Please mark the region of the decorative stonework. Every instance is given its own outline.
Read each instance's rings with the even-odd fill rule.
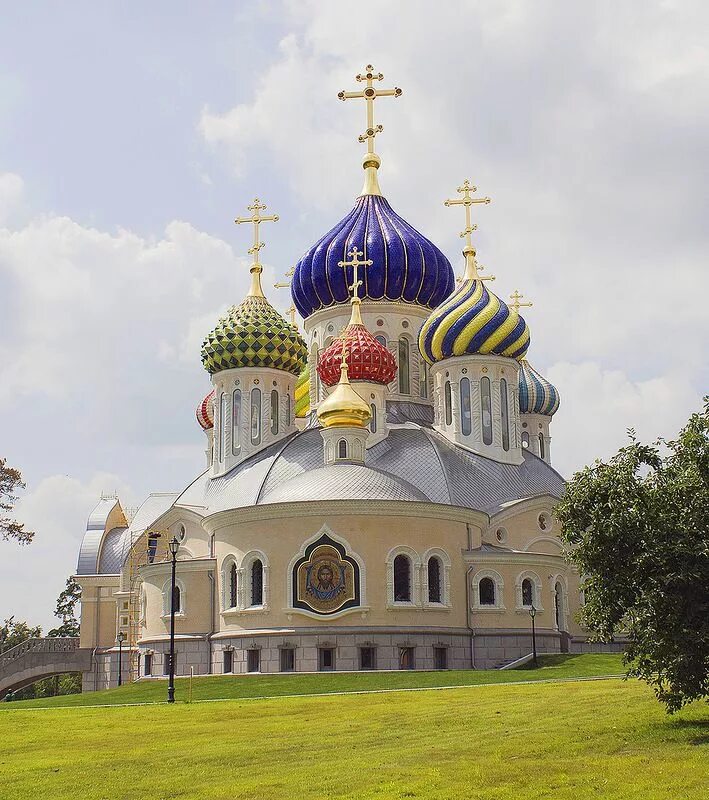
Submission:
[[[307,547],[303,556],[293,566],[292,580],[293,588],[293,607],[310,611],[324,616],[360,606],[360,575],[359,566],[355,560],[347,554],[345,547],[332,539],[324,533],[319,539]]]

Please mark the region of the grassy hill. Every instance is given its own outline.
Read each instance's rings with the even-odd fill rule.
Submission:
[[[27,703],[4,704],[0,716],[0,796],[5,800],[36,797],[126,800],[165,798],[251,798],[258,800],[281,798],[414,798],[504,800],[519,798],[677,800],[709,796],[708,766],[709,720],[706,705],[697,704],[669,718],[642,683],[611,680],[468,686],[441,691],[411,691],[326,696],[272,697],[268,699],[110,707],[34,708]],[[515,680],[570,669],[568,661],[537,670],[513,673]],[[213,683],[243,687],[262,678],[214,679]],[[292,680],[347,678],[347,676],[288,676]],[[418,673],[416,677],[435,676],[438,684],[445,673]]]

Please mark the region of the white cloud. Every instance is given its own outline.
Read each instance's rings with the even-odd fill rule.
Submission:
[[[25,212],[25,199],[24,195],[25,189],[24,182],[19,175],[7,172],[5,173],[0,173],[0,228],[7,226],[11,224]]]

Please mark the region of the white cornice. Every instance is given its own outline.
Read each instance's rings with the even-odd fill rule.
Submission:
[[[202,559],[177,560],[176,572],[180,574],[187,572],[205,572],[216,569],[216,559],[210,558],[200,558]],[[147,579],[170,575],[172,561],[162,561],[156,563],[144,565],[139,570],[140,578]]]
[[[463,551],[463,559],[466,564],[521,564],[542,565],[557,568],[561,565],[571,570],[571,566],[567,563],[561,554],[557,556],[548,554],[537,554],[525,552],[511,551],[494,552],[472,550],[474,551]]]

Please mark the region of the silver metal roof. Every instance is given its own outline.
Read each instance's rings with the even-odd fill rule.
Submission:
[[[87,522],[86,531],[81,544],[77,566],[77,574],[96,574],[99,550],[105,531],[105,527],[109,514],[118,502],[115,498],[102,498],[90,514]]]
[[[525,450],[521,465],[502,464],[464,450],[433,430],[410,421],[390,430],[388,437],[367,451],[367,479],[372,481],[371,491],[381,491],[389,499],[400,492],[408,492],[406,499],[458,506],[492,514],[511,502],[540,495],[560,497],[564,489],[563,478],[545,462]],[[224,476],[210,480],[205,472],[177,499],[176,504],[206,514],[229,509],[282,502],[333,499],[374,499],[343,474],[323,469],[323,445],[319,430],[311,427],[266,448],[245,461]]]

